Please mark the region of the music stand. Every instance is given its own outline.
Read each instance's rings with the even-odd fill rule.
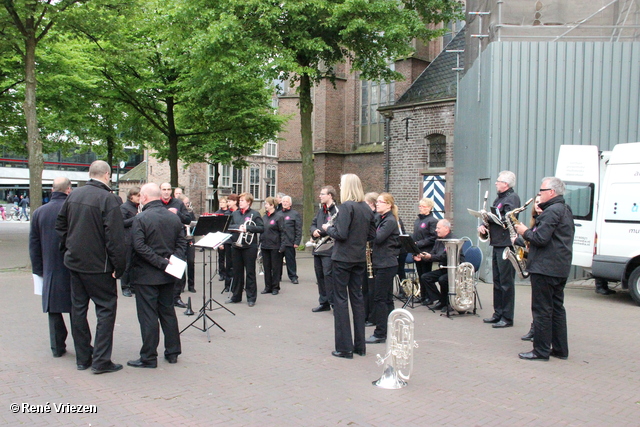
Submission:
[[[405,253],[410,253],[418,256],[421,252],[413,239],[410,235],[399,235],[399,241],[401,245],[401,251]],[[407,301],[404,303],[403,308],[411,304],[411,308],[414,308],[413,302],[414,298],[413,291],[408,297]],[[418,286],[420,286],[420,277],[418,277]],[[431,307],[427,306],[432,312],[435,312]],[[421,297],[426,298],[426,294]]]
[[[210,317],[206,312],[213,310],[212,306],[213,302],[235,316],[236,314],[212,298],[212,281],[216,274],[212,272],[210,266],[209,291],[209,299],[206,298],[206,257],[204,249],[208,249],[211,264],[211,251],[216,249],[232,236],[223,232],[226,231],[230,217],[221,215],[215,215],[211,216],[201,216],[196,225],[193,232],[193,236],[206,236],[194,245],[203,249],[203,275],[202,280],[203,304],[196,318],[179,333],[181,333],[192,326],[201,331],[207,333],[208,342],[211,342],[209,329],[215,325],[224,332],[227,332],[224,328]],[[196,322],[202,318],[203,324],[202,328],[196,325]],[[207,318],[212,324],[207,326]]]

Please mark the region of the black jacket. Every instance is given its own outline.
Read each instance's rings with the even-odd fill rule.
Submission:
[[[231,214],[231,225],[228,227],[232,234],[231,242],[235,243],[240,235],[240,231],[233,231],[230,229],[237,229],[248,220],[254,221],[255,225],[250,225],[247,227],[247,231],[253,233],[262,233],[264,230],[264,224],[259,212],[249,208],[244,214],[239,208]],[[233,246],[234,250],[241,249],[245,249],[251,247],[258,247],[258,236],[254,234],[253,239],[250,245],[247,245],[244,240],[241,248],[237,246]]]
[[[142,212],[135,217],[132,228],[132,234],[133,256],[131,268],[131,280],[133,284],[154,285],[160,285],[174,282],[176,278],[164,271],[169,263],[168,259],[173,255],[186,261],[186,250],[185,227],[177,216],[165,209],[161,200],[154,200],[144,206]]]
[[[125,242],[127,245],[131,245],[131,228],[135,217],[138,213],[138,206],[131,201],[132,200],[128,200],[119,206],[123,217],[123,221],[125,230]]]
[[[496,199],[494,200],[493,205],[500,214],[500,218],[504,218],[506,213],[521,206],[521,202],[519,197],[511,187],[502,193],[499,193]],[[489,220],[490,242],[491,246],[500,248],[504,247],[511,246],[510,235],[508,229],[503,228],[502,224],[497,224]]]
[[[60,250],[60,237],[56,231],[55,226],[58,214],[68,195],[62,192],[53,192],[49,203],[35,210],[31,218],[29,251],[32,265],[33,274],[43,277],[43,283],[42,302],[43,312],[58,313],[69,313],[71,309],[70,278],[69,270],[65,267],[63,254]]]
[[[377,224],[375,237],[371,244],[372,252],[371,259],[374,268],[383,268],[398,266],[398,256],[400,252],[400,245],[398,237],[400,233],[397,221],[392,213],[389,212],[380,216]]]
[[[313,234],[317,229],[322,237],[327,236],[327,232],[323,230],[322,225],[328,222],[330,217],[332,217],[338,211],[334,202],[328,209],[324,204],[318,210],[315,217],[313,219],[310,228],[310,234],[312,239],[314,239]],[[314,256],[331,256],[333,252],[333,247],[323,251],[317,252],[313,252]]]
[[[91,179],[83,186],[73,191],[67,198],[58,216],[56,223],[56,228],[61,238],[61,248],[64,252],[64,263],[70,270],[90,274],[115,272],[116,277],[120,277],[124,272],[126,264],[126,251],[124,243],[124,228],[122,215],[119,208],[120,203],[107,185],[97,180]]]
[[[335,241],[331,258],[335,261],[355,263],[366,261],[366,242],[374,239],[376,232],[373,213],[367,202],[360,202],[348,201],[340,205],[338,214],[332,226],[327,229],[327,232]]]
[[[432,212],[427,215],[419,214],[414,223],[414,228],[412,238],[421,251],[430,252],[434,245],[437,235],[435,229],[437,225],[438,219],[434,217],[433,212]]]
[[[279,252],[284,252],[285,244],[285,228],[284,217],[281,211],[274,211],[274,213],[270,215],[268,213],[263,216],[264,230],[260,237],[260,241],[262,249],[269,250],[279,250]]]
[[[285,239],[284,246],[292,247],[295,245],[300,245],[302,237],[302,219],[299,213],[293,209],[285,210],[283,208],[282,212],[284,220],[285,234]]]
[[[193,220],[195,220],[195,216],[189,212],[187,208],[182,201],[172,197],[166,204],[163,199],[161,201],[163,205],[166,209],[173,208],[177,208],[177,214],[181,222],[186,225],[190,225]]]
[[[527,271],[531,273],[564,278],[568,277],[570,271],[572,258],[572,247],[575,229],[571,208],[566,204],[563,196],[557,196],[552,199],[539,205],[543,211],[536,219],[534,227],[525,231],[523,236],[530,244],[527,266]]]

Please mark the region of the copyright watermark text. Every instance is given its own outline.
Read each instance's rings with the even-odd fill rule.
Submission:
[[[26,403],[10,403],[10,411],[14,413],[35,414],[40,413],[44,414],[49,413],[63,414],[84,413],[88,413],[93,414],[97,413],[97,405],[82,405],[66,403],[50,403],[48,402],[42,405],[38,405]]]

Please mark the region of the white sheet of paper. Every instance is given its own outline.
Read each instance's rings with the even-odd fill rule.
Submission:
[[[186,267],[187,263],[173,255],[170,258],[170,264],[167,265],[165,272],[175,277],[181,279],[184,274]]]
[[[205,247],[215,249],[217,248],[231,237],[231,234],[219,232],[214,233],[209,233],[197,242],[195,246],[201,247]]]
[[[34,290],[34,294],[37,295],[42,295],[43,289],[43,278],[44,277],[33,274]]]

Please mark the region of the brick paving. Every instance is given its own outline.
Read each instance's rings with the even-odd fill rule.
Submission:
[[[516,287],[516,327],[496,331],[480,321],[491,314],[491,284],[480,283],[479,290],[485,308],[476,315],[447,319],[420,307],[412,310],[416,321],[414,369],[408,386],[400,390],[383,390],[371,385],[383,372],[376,364],[376,353],[384,353],[385,344],[369,345],[366,356],[347,360],[331,357],[333,346],[333,319],[330,312],[311,313],[310,309],[318,303],[311,255],[299,254],[300,285],[292,285],[285,279],[280,296],[259,295],[256,306],[250,309],[245,303],[228,306],[237,316],[218,309],[210,315],[228,331],[211,328],[211,342],[207,342],[206,334],[191,327],[182,334],[183,353],[175,366],[160,359],[157,370],[128,368],[116,373],[101,375],[76,370],[72,338],[68,339],[68,353],[59,359],[52,358],[49,350],[47,316],[41,312],[40,298],[33,295],[27,248],[28,225],[0,223],[0,282],[5,296],[0,333],[1,424],[11,425],[219,425],[373,426],[390,425],[522,426],[636,426],[640,424],[640,374],[637,360],[640,344],[637,319],[640,311],[625,291],[606,298],[594,293],[591,281],[572,283],[565,292],[569,327],[570,358],[566,361],[534,362],[518,360],[517,353],[532,347],[518,338],[528,330],[530,320],[530,287],[524,284]],[[113,360],[119,364],[138,357],[140,335],[133,298],[120,297],[115,333]],[[96,414],[12,413],[10,403],[40,405],[67,404],[97,405]],[[214,298],[222,303],[227,297],[219,293],[223,283],[214,279]],[[192,296],[194,311],[202,304],[201,284]],[[178,317],[182,328],[192,321],[179,308]],[[201,274],[200,254],[196,271]]]

